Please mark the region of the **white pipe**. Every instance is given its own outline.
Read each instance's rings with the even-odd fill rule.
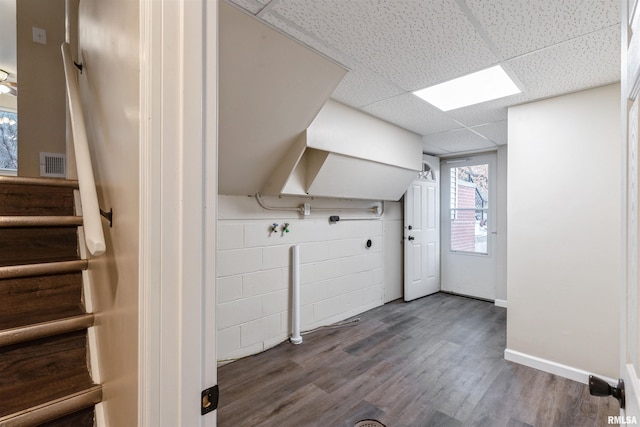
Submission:
[[[292,334],[290,340],[291,343],[296,344],[302,343],[302,338],[300,332],[300,278],[299,245],[294,245],[292,248]]]
[[[68,43],[63,43],[61,47],[66,81],[68,105],[71,121],[79,189],[83,215],[83,224],[86,244],[90,253],[95,256],[105,253],[106,245],[102,227],[96,189],[88,144],[84,117],[81,104],[78,85],[75,73],[75,68]]]

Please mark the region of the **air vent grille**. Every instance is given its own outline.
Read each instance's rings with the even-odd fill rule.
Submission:
[[[40,177],[53,177],[66,178],[66,155],[58,153],[52,153],[40,152]]]

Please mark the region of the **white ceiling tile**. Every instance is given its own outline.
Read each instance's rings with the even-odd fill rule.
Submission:
[[[434,146],[426,142],[423,142],[422,147],[423,154],[434,155],[440,155],[447,154],[450,152]]]
[[[619,0],[351,0],[230,0],[291,37],[348,68],[349,72],[333,93],[333,99],[425,136],[425,152],[436,154],[483,149],[506,143],[507,107],[542,98],[559,95],[619,81]],[[522,90],[521,94],[444,113],[407,92],[447,80],[485,68],[500,61]],[[483,136],[458,129],[469,126]]]
[[[508,134],[507,121],[505,120],[500,122],[490,123],[476,126],[469,128],[478,133],[490,140],[496,144],[501,145],[506,145],[508,141]]]
[[[333,98],[345,104],[358,108],[404,93],[403,90],[391,84],[387,81],[369,70],[366,67],[356,66],[356,68],[350,71],[343,79],[332,95]]]
[[[423,1],[419,0],[388,1],[382,0],[356,1],[332,0],[303,1],[295,0],[281,0],[269,10],[282,16],[292,23],[304,29],[321,41],[366,66],[373,71],[406,90],[414,90],[483,68],[494,63],[497,59],[454,0]]]
[[[460,152],[477,150],[491,148],[495,148],[496,144],[486,139],[467,129],[461,129],[425,136],[423,139],[423,146],[425,144],[451,152]]]
[[[255,15],[256,14],[261,10],[264,8],[264,4],[261,3],[256,0],[230,0],[231,2],[244,9]]]
[[[316,38],[308,31],[285,18],[274,13],[271,9],[262,15],[261,19],[301,43],[317,51],[350,68],[355,61],[349,57],[340,53],[329,45]]]
[[[421,135],[436,133],[453,129],[457,129],[462,127],[459,123],[446,116],[443,112],[418,98],[414,95],[409,93],[397,96],[362,108],[363,111],[417,133]]]
[[[530,99],[522,93],[515,95],[470,106],[446,112],[448,116],[458,121],[466,126],[473,126],[506,120],[507,118],[507,107],[525,102]]]
[[[511,67],[525,87],[523,88],[530,99],[538,99],[604,85],[618,81],[620,77],[620,59],[619,50],[620,30],[616,27],[611,27],[512,60],[508,62]]]
[[[488,34],[491,40],[503,55],[503,59],[510,58],[612,26],[617,26],[620,20],[620,0],[539,0],[535,1],[491,0],[464,0],[467,6]]]

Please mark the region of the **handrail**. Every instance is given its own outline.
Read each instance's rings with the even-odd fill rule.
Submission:
[[[69,44],[64,42],[61,47],[64,66],[68,105],[71,123],[80,197],[82,206],[83,225],[86,245],[90,253],[95,256],[101,255],[107,250],[101,222],[100,212],[88,143],[85,121],[80,98],[77,78]]]

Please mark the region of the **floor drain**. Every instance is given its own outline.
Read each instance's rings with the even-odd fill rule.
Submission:
[[[357,422],[354,426],[355,427],[386,427],[384,424],[378,421],[370,419],[365,419],[367,420],[362,420]]]

